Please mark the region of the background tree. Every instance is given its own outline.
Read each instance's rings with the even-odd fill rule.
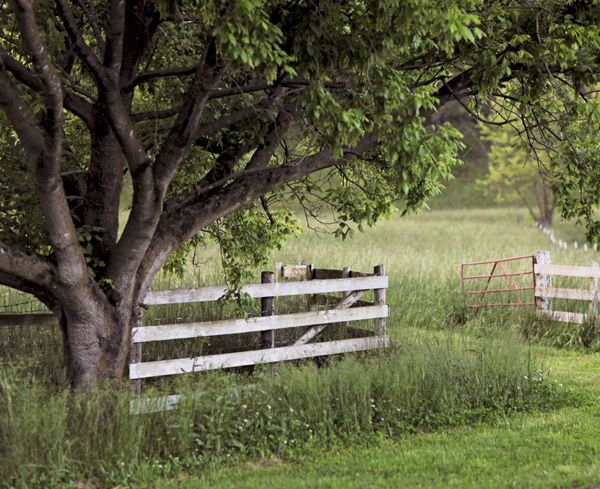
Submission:
[[[589,2],[567,1],[396,1],[196,0],[150,2],[143,0],[16,0],[0,3],[0,63],[1,155],[4,171],[0,177],[0,282],[36,296],[58,315],[64,333],[69,374],[75,387],[89,388],[109,378],[121,378],[125,372],[131,330],[155,273],[195,241],[215,238],[221,245],[232,283],[243,279],[232,265],[256,261],[296,228],[284,204],[294,197],[310,213],[315,205],[329,205],[338,219],[342,235],[353,225],[372,224],[399,200],[413,210],[440,189],[439,180],[448,177],[461,144],[456,130],[428,123],[438,108],[452,98],[477,117],[490,96],[510,106],[537,135],[552,125],[543,102],[547,92],[573,87],[591,86],[596,78],[599,40],[597,11]],[[131,209],[125,223],[119,223],[119,207],[127,178],[132,187]]]
[[[477,182],[494,193],[498,202],[513,203],[518,203],[526,206],[533,220],[547,228],[552,226],[555,204],[555,199],[544,174],[544,166],[540,166],[523,144],[514,128],[509,126],[489,126],[481,126],[482,139],[488,143],[488,171],[485,177]]]
[[[588,241],[600,245],[600,146],[594,135],[600,127],[600,103],[596,96],[597,90],[580,87],[575,94],[565,92],[560,100],[555,103],[553,109],[561,111],[562,115],[553,125],[553,131],[540,134],[538,138],[540,151],[548,160],[546,167],[547,181],[556,198],[562,216],[586,227]]]

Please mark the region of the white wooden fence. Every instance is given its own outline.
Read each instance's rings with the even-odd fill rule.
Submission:
[[[572,249],[581,251],[585,252],[592,251],[597,252],[598,248],[597,244],[588,244],[587,242],[579,243],[576,241],[570,242],[556,238],[552,229],[544,226],[543,224],[538,222],[536,225],[543,233],[547,235],[550,242],[552,244],[559,247],[559,249]]]
[[[549,251],[537,252],[534,268],[536,279],[535,295],[537,304],[537,312],[538,316],[558,321],[582,324],[586,322],[598,320],[598,301],[599,297],[598,282],[600,278],[600,266],[594,262],[590,267],[582,266],[561,265],[551,264]],[[552,278],[557,276],[590,279],[590,286],[586,289],[552,287]],[[553,299],[563,299],[577,301],[583,301],[588,303],[588,313],[553,310]]]
[[[263,316],[250,318],[135,327],[132,332],[132,362],[129,367],[129,378],[139,383],[141,379],[226,368],[252,365],[381,348],[388,345],[386,325],[389,309],[386,303],[385,292],[388,286],[388,279],[382,265],[375,267],[373,275],[361,274],[345,278],[317,279],[303,281],[251,284],[243,287],[242,292],[255,299],[261,299]],[[241,334],[251,332],[270,333],[271,347],[256,350],[206,355],[194,357],[142,362],[141,345],[146,342]],[[227,291],[225,286],[154,291],[148,294],[145,300],[147,306],[170,304],[215,301],[224,297]],[[272,306],[274,297],[340,293],[345,293],[328,310],[322,310],[275,315]],[[329,324],[375,319],[375,332],[364,330],[365,337],[310,343]],[[286,328],[302,328],[296,340],[289,345],[276,347],[272,340],[275,331]],[[359,301],[370,290],[374,291],[374,302]]]

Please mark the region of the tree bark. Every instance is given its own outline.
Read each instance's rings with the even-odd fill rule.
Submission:
[[[88,390],[105,384],[111,381],[120,381],[126,372],[131,330],[135,314],[139,314],[137,303],[135,307],[128,310],[114,306],[103,292],[90,280],[89,286],[76,290],[66,289],[57,291],[61,298],[61,307],[56,309],[64,336],[66,362],[69,379],[73,387],[80,390]]]
[[[92,241],[92,255],[107,264],[112,249],[116,243],[119,224],[119,207],[124,175],[124,157],[118,142],[104,116],[103,111],[96,107],[94,111],[91,144],[91,158],[87,181],[83,217],[83,224],[99,229],[99,238]]]

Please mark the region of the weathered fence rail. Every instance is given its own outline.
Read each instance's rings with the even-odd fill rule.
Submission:
[[[599,297],[598,282],[600,278],[600,265],[594,262],[589,267],[583,266],[559,265],[550,263],[550,256],[548,252],[542,252],[543,260],[539,260],[533,267],[537,278],[536,282],[535,295],[538,305],[536,309],[538,316],[557,321],[580,324],[598,320],[598,303]],[[553,287],[552,277],[590,278],[589,288],[585,289],[575,288]],[[588,313],[554,310],[553,299],[588,302]]]
[[[58,325],[57,317],[51,313],[0,313],[0,327],[31,326],[35,326]]]
[[[367,320],[385,317],[388,311],[387,305],[376,305],[349,309],[305,312],[272,316],[256,317],[241,319],[223,320],[192,323],[137,327],[133,329],[133,343],[140,343],[152,341],[160,341],[191,338],[203,336],[209,337],[213,336],[237,334],[306,326],[323,325],[347,321]]]
[[[364,290],[383,288],[387,288],[388,280],[387,276],[368,276],[343,279],[329,279],[294,282],[285,282],[252,284],[242,287],[241,292],[252,298],[276,297],[324,293],[352,291],[359,289]],[[227,287],[216,286],[190,289],[175,289],[149,292],[144,301],[146,305],[185,303],[215,301],[224,297],[228,291]]]

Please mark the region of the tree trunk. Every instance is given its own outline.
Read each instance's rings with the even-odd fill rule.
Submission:
[[[540,223],[546,228],[550,228],[552,227],[553,217],[553,210],[551,210],[545,209],[543,213],[541,214],[540,219]]]
[[[95,237],[91,243],[94,257],[98,260],[108,262],[111,250],[116,242],[119,224],[119,210],[125,163],[123,154],[117,140],[100,110],[95,108],[94,119],[93,136],[91,140],[91,159],[83,211],[83,223],[88,226],[92,226],[100,231],[100,235]]]
[[[554,208],[554,197],[545,182],[542,182],[543,194],[542,204],[540,207],[540,220],[546,228],[551,228],[553,220]]]
[[[83,293],[76,291],[64,294],[65,301],[61,310],[61,322],[65,343],[65,359],[70,383],[76,390],[89,390],[103,385],[113,380],[120,381],[126,372],[131,332],[134,319],[139,313],[137,304],[133,307],[115,307],[101,291],[92,290],[92,293]]]

